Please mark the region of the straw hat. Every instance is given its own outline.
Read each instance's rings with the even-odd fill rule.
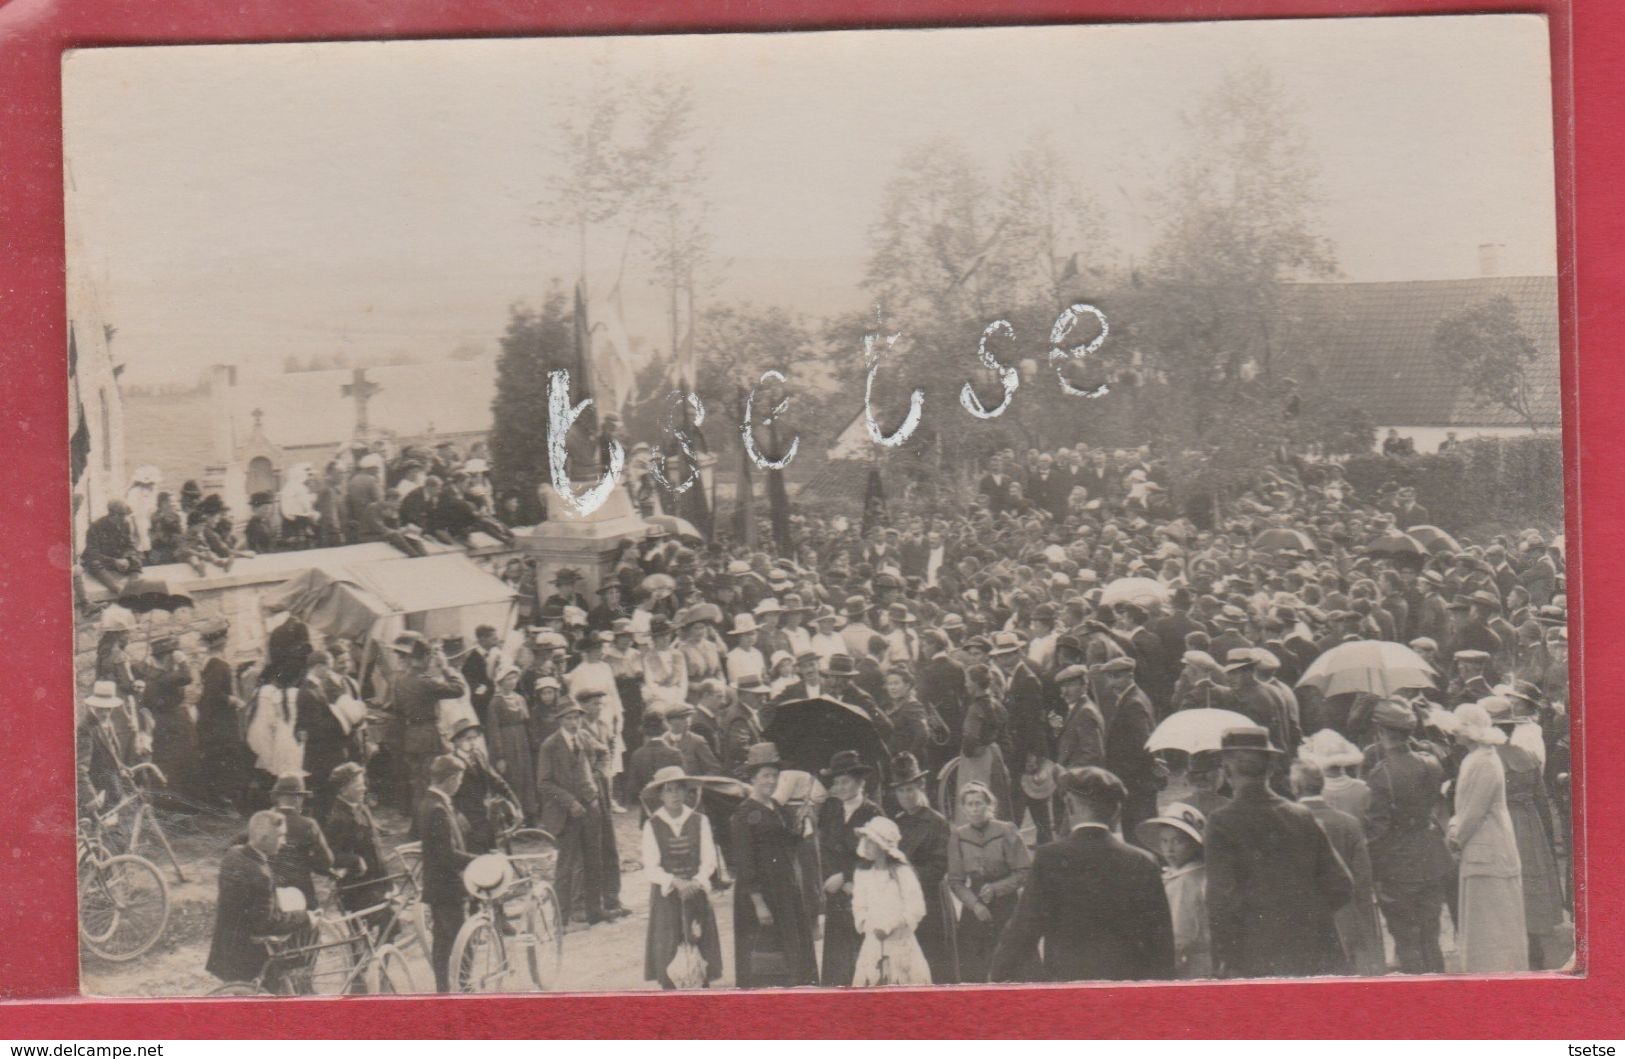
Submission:
[[[639,796],[643,798],[658,797],[662,789],[670,783],[683,783],[687,788],[697,789],[697,786],[681,765],[671,765],[660,768],[643,788]]]
[[[99,680],[94,683],[91,693],[84,700],[85,705],[93,708],[102,710],[118,708],[123,705],[123,700],[118,696],[116,683],[111,680]]]
[[[1476,702],[1464,703],[1457,707],[1451,715],[1453,721],[1448,730],[1473,742],[1484,745],[1498,745],[1506,742],[1506,735],[1493,725],[1491,708],[1485,704],[1487,700],[1482,699]],[[1506,703],[1507,711],[1510,715],[1510,703]]]

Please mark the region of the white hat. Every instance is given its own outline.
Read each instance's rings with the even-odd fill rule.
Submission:
[[[907,858],[900,848],[901,835],[898,826],[887,817],[874,817],[854,832],[861,838],[866,838],[878,846],[890,857],[904,864],[908,863]]]
[[[94,683],[92,691],[83,701],[88,706],[100,709],[110,709],[119,707],[123,705],[123,700],[118,696],[116,683],[111,680],[99,680]]]
[[[728,631],[728,635],[737,635],[759,631],[754,616],[748,613],[743,613],[735,615],[733,627]]]
[[[769,596],[761,600],[754,608],[754,614],[759,615],[782,613],[783,608],[776,598]]]
[[[132,484],[155,485],[162,480],[162,471],[154,465],[143,465],[135,470],[131,477]]]
[[[481,458],[473,458],[464,462],[461,468],[462,471],[468,474],[483,474],[488,473],[489,467],[487,461]]]

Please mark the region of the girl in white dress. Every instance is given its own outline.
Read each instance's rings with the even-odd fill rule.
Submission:
[[[854,923],[862,938],[853,982],[855,986],[931,984],[931,974],[914,932],[926,914],[923,894],[916,874],[899,847],[901,834],[895,822],[878,816],[858,829],[860,858],[867,862],[854,873],[852,902]]]

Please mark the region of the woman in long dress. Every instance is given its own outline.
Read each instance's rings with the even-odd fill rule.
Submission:
[[[521,671],[517,665],[506,663],[499,670],[495,678],[496,690],[488,706],[490,755],[492,765],[511,787],[527,822],[536,820],[540,805],[535,784],[534,756],[531,747],[531,711],[523,696],[516,691]]]
[[[1507,802],[1519,855],[1531,969],[1545,969],[1547,962],[1556,954],[1553,933],[1563,919],[1563,894],[1551,828],[1551,817],[1543,772],[1541,732],[1537,724],[1516,716],[1514,702],[1498,694],[1504,689],[1497,688],[1498,695],[1484,700],[1498,729],[1507,736],[1507,743],[1495,747],[1505,772]]]
[[[197,704],[197,732],[200,756],[200,781],[202,792],[215,803],[241,808],[246,785],[244,736],[240,701],[236,695],[234,674],[224,655],[230,628],[224,621],[202,632],[202,641],[209,655],[200,670],[200,692]]]
[[[642,830],[642,858],[650,884],[650,915],[646,941],[645,980],[658,981],[663,989],[702,988],[722,975],[722,961],[719,935],[706,884],[719,864],[708,817],[695,810],[700,786],[690,781],[680,765],[662,768],[642,792],[646,804],[658,798],[658,808],[653,809]],[[705,967],[691,979],[673,980],[672,966],[681,946],[693,945]]]
[[[1460,856],[1457,938],[1464,973],[1499,973],[1529,970],[1521,864],[1512,820],[1507,806],[1505,770],[1496,749],[1507,737],[1492,726],[1487,710],[1477,703],[1466,703],[1455,708],[1452,725],[1454,738],[1467,752],[1459,768],[1455,793],[1455,811],[1448,826],[1447,843]]]
[[[964,822],[953,828],[949,841],[947,883],[961,910],[954,933],[959,982],[987,982],[994,950],[1005,926],[1016,909],[1019,893],[1031,865],[1030,855],[1014,824],[995,818],[997,804],[991,791],[979,783],[968,783],[959,788],[959,809]]]
[[[798,876],[800,837],[788,809],[773,800],[782,767],[775,745],[761,742],[749,747],[741,774],[752,790],[730,820],[735,887],[733,899],[736,983],[741,988],[817,985],[818,975],[813,936],[813,919],[802,897],[802,883]]]
[[[901,835],[896,823],[879,816],[858,828],[860,865],[855,872],[853,898],[853,921],[862,939],[852,984],[856,986],[930,984],[933,977],[914,931],[927,914],[919,879],[899,847]]]

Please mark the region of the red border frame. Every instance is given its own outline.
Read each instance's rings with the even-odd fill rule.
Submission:
[[[1583,630],[1625,624],[1625,594],[1596,590],[1620,585],[1625,501],[1618,462],[1587,459],[1582,513],[1581,461],[1618,418],[1606,394],[1625,377],[1625,359],[1608,353],[1625,343],[1625,329],[1610,312],[1625,282],[1625,211],[1617,187],[1625,146],[1605,102],[1625,97],[1625,14],[1613,0],[1282,0],[845,0],[603,0],[579,7],[496,0],[282,0],[254,5],[178,0],[151,5],[107,0],[52,5],[40,0],[0,0],[0,359],[0,450],[10,454],[14,483],[0,512],[0,539],[11,543],[0,571],[0,640],[7,648],[6,702],[0,708],[0,1001],[0,1035],[37,1038],[431,1036],[1274,1036],[1625,1037],[1625,982],[1619,973],[1625,891],[1586,885],[1621,863],[1621,840],[1607,823],[1589,835],[1581,879],[1584,977],[1511,980],[1380,980],[1248,985],[1018,988],[998,992],[930,991],[845,993],[588,996],[498,1000],[438,999],[346,1001],[90,1001],[77,999],[72,837],[71,612],[67,573],[65,353],[59,57],[66,48],[94,45],[818,28],[1515,11],[1546,14],[1552,27],[1561,273],[1571,564],[1601,556],[1587,575],[1584,617],[1574,628],[1579,680],[1601,690],[1619,685],[1622,666],[1605,642],[1593,653]],[[1604,725],[1593,735],[1577,724],[1576,741],[1590,760],[1619,761],[1625,726]],[[1625,792],[1620,772],[1603,768],[1580,789],[1604,806]],[[1582,359],[1588,400],[1578,400]]]

